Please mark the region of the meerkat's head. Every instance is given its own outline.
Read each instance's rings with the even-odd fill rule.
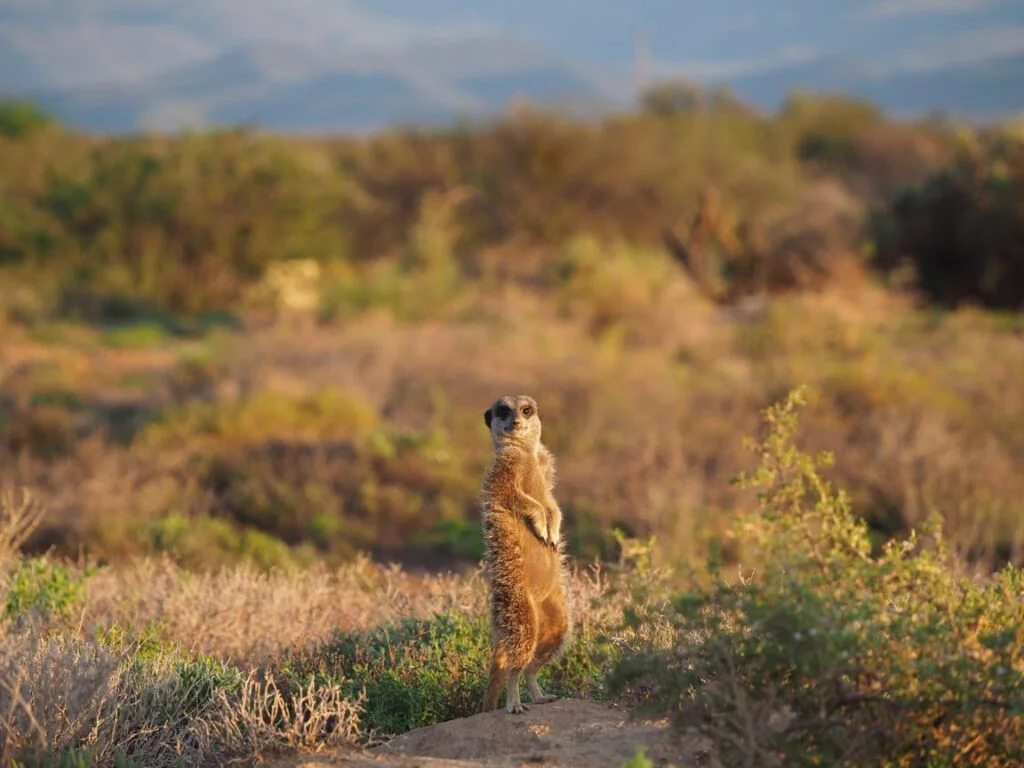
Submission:
[[[539,411],[536,401],[527,395],[501,396],[484,412],[484,422],[490,430],[495,449],[507,443],[523,444],[534,449],[539,442],[541,435],[541,424]]]

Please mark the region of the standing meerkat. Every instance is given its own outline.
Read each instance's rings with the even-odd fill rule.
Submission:
[[[536,401],[527,395],[499,397],[483,414],[492,437],[494,456],[482,482],[482,518],[485,547],[485,563],[491,591],[490,612],[492,659],[483,711],[496,710],[503,685],[506,689],[506,712],[520,714],[527,708],[520,700],[520,682],[524,673],[531,702],[539,704],[555,700],[557,696],[544,694],[536,679],[539,668],[561,655],[572,633],[564,582],[564,555],[561,534],[561,511],[553,496],[555,469],[553,456],[541,442],[541,423]]]

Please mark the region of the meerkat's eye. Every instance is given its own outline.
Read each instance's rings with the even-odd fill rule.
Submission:
[[[498,418],[503,420],[507,418],[510,414],[512,409],[505,405],[501,405],[496,408],[496,414]]]
[[[528,405],[523,407],[522,411],[522,415],[527,418],[531,417],[533,413],[533,407]]]

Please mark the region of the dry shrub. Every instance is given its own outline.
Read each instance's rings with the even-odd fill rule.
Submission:
[[[0,644],[0,712],[5,713],[0,757],[6,763],[13,759],[87,751],[95,766],[111,765],[118,759],[134,760],[147,766],[220,765],[225,758],[252,758],[285,751],[311,751],[353,744],[359,734],[361,699],[343,696],[338,685],[313,683],[293,691],[282,690],[272,678],[201,660],[190,661],[170,650],[148,659],[137,646],[112,648],[83,637],[53,636],[37,629],[6,636]]]
[[[766,262],[767,281],[769,286],[788,283],[792,289],[819,287],[830,283],[842,285],[850,280],[860,263],[855,255],[858,249],[861,220],[860,204],[842,185],[834,181],[821,181],[805,189],[792,207],[764,224],[756,237],[761,239],[760,253]]]
[[[0,643],[0,711],[3,715],[4,742],[0,747],[0,757],[5,763],[30,751],[60,752],[75,746],[97,741],[104,719],[119,706],[119,686],[124,660],[93,643],[83,642],[74,638],[48,637],[38,627],[13,633],[5,633]]]
[[[158,627],[162,639],[241,665],[262,665],[284,648],[300,647],[322,639],[339,630],[359,630],[407,616],[422,616],[453,607],[469,611],[482,605],[482,583],[452,574],[418,577],[394,567],[379,566],[363,555],[350,565],[336,569],[320,567],[291,571],[262,572],[247,564],[203,573],[188,572],[166,559],[138,561],[98,573],[89,580],[82,618],[84,626],[111,626]]]
[[[856,141],[854,164],[845,178],[855,190],[862,191],[872,199],[880,199],[900,188],[919,183],[950,157],[951,149],[949,137],[938,130],[931,130],[926,126],[907,124],[884,124],[865,131]]]
[[[31,491],[24,487],[19,494],[9,487],[4,487],[0,493],[0,570],[5,576],[12,563],[20,554],[21,548],[25,545],[42,522],[45,516],[44,508],[39,504]]]
[[[852,281],[862,285],[865,277],[863,267],[854,255],[859,241],[860,205],[841,185],[829,180],[805,187],[792,205],[767,206],[751,218],[738,218],[735,211],[724,205],[713,186],[703,195],[688,230],[682,239],[669,229],[662,236],[668,251],[706,297],[718,305],[735,306],[768,296],[816,291]]]
[[[24,543],[43,514],[31,494],[4,490],[0,498],[0,561],[4,610],[0,626],[0,761],[5,763],[67,755],[88,755],[89,764],[100,766],[124,759],[154,766],[219,765],[227,757],[251,757],[284,750],[305,751],[353,743],[359,733],[361,698],[343,694],[339,685],[311,683],[293,690],[280,688],[271,675],[244,672],[202,654],[186,653],[177,639],[218,650],[226,658],[236,649],[208,625],[195,621],[195,612],[208,608],[224,632],[224,616],[243,614],[255,627],[267,618],[266,576],[251,571],[234,574],[234,583],[248,583],[250,599],[241,605],[231,600],[239,591],[206,590],[206,606],[188,589],[186,573],[163,574],[165,595],[158,592],[160,569],[149,563],[118,577],[102,571],[93,585],[100,596],[114,582],[125,592],[107,599],[122,611],[102,613],[102,598],[84,606],[76,623],[63,614],[26,610],[19,590],[60,588],[63,582],[28,584],[9,578],[37,562],[51,578],[49,560],[22,560],[17,547]],[[290,638],[278,636],[271,648],[267,638],[273,630],[263,623],[260,638],[243,637],[249,657],[281,650]],[[368,593],[373,576],[350,573],[349,591]],[[300,596],[320,574],[308,574],[304,585],[291,585],[290,597]],[[171,627],[163,645],[154,640],[153,626]],[[74,578],[72,567],[58,563],[60,578]],[[288,618],[295,616],[294,603],[288,603]],[[246,628],[234,624],[228,629],[245,633]]]
[[[4,448],[11,453],[29,453],[44,460],[71,453],[76,438],[81,434],[80,421],[70,410],[60,405],[42,404],[28,407],[12,407],[6,419],[7,423],[3,436]]]
[[[412,573],[395,565],[379,565],[363,555],[353,563],[334,569],[319,567],[267,573],[245,564],[204,573],[189,572],[165,559],[136,561],[101,570],[89,578],[76,624],[87,630],[115,626],[136,634],[155,633],[162,642],[248,668],[269,664],[284,650],[313,646],[339,632],[358,632],[410,618],[424,618],[446,612],[483,616],[486,603],[486,585],[477,569],[468,573],[443,572],[434,574]],[[573,603],[581,619],[603,625],[621,608],[621,603],[611,599],[594,605],[591,601],[606,594],[608,583],[600,568],[581,568],[569,582]]]
[[[283,690],[269,673],[264,679],[248,677],[237,692],[229,694],[222,690],[217,693],[220,708],[231,715],[209,722],[211,737],[225,752],[259,759],[277,753],[291,752],[314,753],[353,745],[361,735],[360,718],[363,701],[361,696],[354,701],[343,693],[341,683],[318,683],[313,679],[289,692]]]

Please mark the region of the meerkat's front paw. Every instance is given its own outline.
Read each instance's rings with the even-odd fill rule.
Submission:
[[[506,712],[509,714],[522,714],[530,708],[528,706],[520,702],[516,703],[510,704],[506,707]]]
[[[532,703],[537,704],[543,704],[550,703],[556,701],[559,697],[554,694],[545,694],[532,700]]]

